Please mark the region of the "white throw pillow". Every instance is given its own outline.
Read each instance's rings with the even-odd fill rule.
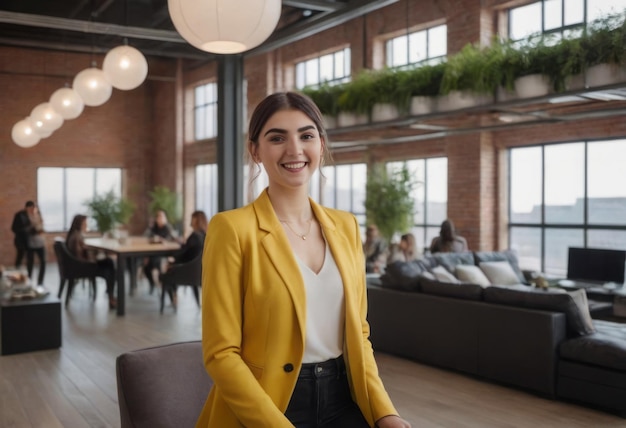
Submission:
[[[442,266],[436,266],[435,268],[431,269],[431,273],[435,275],[436,279],[442,282],[455,283],[459,283],[458,279],[445,268]]]
[[[519,284],[520,282],[518,277],[508,261],[494,261],[490,262],[482,262],[479,264],[480,268],[484,273],[492,285],[512,285]]]
[[[479,267],[474,265],[465,265],[461,264],[456,266],[455,273],[457,278],[462,282],[480,285],[480,286],[485,287],[492,285],[487,277]]]

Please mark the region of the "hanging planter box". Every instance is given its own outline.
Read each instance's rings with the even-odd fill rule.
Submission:
[[[621,66],[614,64],[598,64],[587,69],[586,74],[586,87],[596,87],[610,85],[618,83],[622,83],[626,81],[626,70]]]
[[[499,86],[496,91],[496,101],[499,102],[504,102],[517,99],[518,97],[515,91],[509,90],[505,87]]]
[[[493,101],[491,96],[465,91],[451,91],[449,94],[438,97],[437,104],[437,111],[448,111],[462,109],[491,103]]]
[[[435,110],[435,98],[428,96],[415,96],[411,98],[411,115],[423,115],[431,113]]]
[[[338,127],[347,127],[366,124],[369,122],[367,114],[357,114],[349,112],[340,112],[337,119],[337,123]]]
[[[584,89],[585,85],[585,77],[581,74],[577,74],[575,75],[571,75],[565,78],[565,91],[574,91]]]
[[[541,74],[530,74],[532,75],[523,76],[515,80],[514,85],[516,94],[520,98],[531,98],[544,96],[550,93],[550,80],[548,76]]]
[[[325,125],[326,128],[329,129],[336,128],[337,126],[337,118],[334,116],[327,115],[323,115],[323,121]]]
[[[396,119],[400,116],[397,106],[392,104],[384,103],[378,103],[373,105],[371,117],[374,122],[388,121]]]

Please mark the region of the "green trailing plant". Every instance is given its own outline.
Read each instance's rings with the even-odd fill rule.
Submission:
[[[127,199],[117,196],[112,189],[105,194],[95,195],[92,199],[85,202],[90,216],[95,220],[98,231],[104,234],[112,230],[119,225],[127,225],[135,210],[135,204]]]
[[[149,212],[153,215],[159,210],[163,210],[171,223],[176,225],[182,221],[182,201],[179,195],[174,192],[167,187],[163,186],[155,186],[153,190],[148,193],[151,199],[149,203]]]
[[[411,175],[406,165],[398,170],[388,171],[385,164],[375,164],[369,169],[366,186],[366,198],[365,203],[366,215],[368,224],[375,224],[384,238],[390,243],[395,233],[405,233],[413,226],[414,204],[411,191],[417,184]]]
[[[303,91],[316,102],[323,114],[334,115],[342,111],[368,115],[376,103],[392,103],[402,112],[408,111],[412,97],[442,95],[454,90],[462,90],[491,95],[500,85],[511,90],[517,78],[531,74],[540,73],[548,76],[555,91],[563,92],[567,76],[579,74],[589,67],[601,63],[610,63],[622,65],[626,62],[626,26],[623,14],[616,14],[595,21],[578,37],[533,36],[515,44],[494,39],[488,47],[467,46],[454,55],[449,55],[446,62],[401,70],[387,69],[378,71],[364,70],[357,74],[350,82],[332,87],[323,85],[317,89],[307,89]]]

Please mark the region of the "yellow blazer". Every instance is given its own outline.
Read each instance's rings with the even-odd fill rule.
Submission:
[[[203,258],[202,295],[202,336],[204,365],[215,384],[208,397],[196,426],[215,428],[270,428],[293,427],[284,414],[296,383],[304,351],[306,318],[305,287],[298,265],[285,233],[274,212],[266,190],[250,205],[215,215],[209,224]],[[367,306],[364,260],[358,223],[352,214],[320,206],[311,200],[313,211],[322,229],[343,280],[345,300],[345,336],[344,353],[353,397],[371,426],[381,417],[397,413],[380,379],[369,339],[369,326],[366,320]]]

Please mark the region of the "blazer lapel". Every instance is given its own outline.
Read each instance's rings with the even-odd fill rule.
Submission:
[[[266,189],[253,203],[254,208],[258,222],[258,226],[260,230],[267,232],[265,236],[261,238],[261,243],[265,251],[268,258],[276,271],[282,279],[292,298],[303,339],[306,325],[306,299],[304,282],[301,273],[294,255],[284,231],[274,212],[273,208]]]

